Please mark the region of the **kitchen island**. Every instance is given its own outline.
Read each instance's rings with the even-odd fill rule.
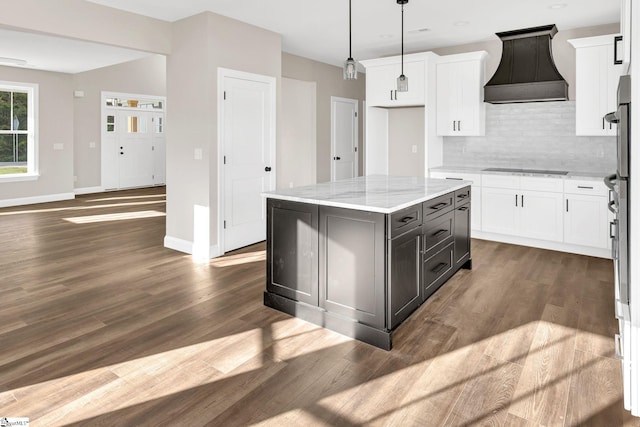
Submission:
[[[415,177],[368,176],[278,191],[264,194],[267,199],[267,280],[264,303],[270,307],[387,350],[391,349],[391,332],[460,268],[471,268],[470,237],[470,188],[467,182]]]

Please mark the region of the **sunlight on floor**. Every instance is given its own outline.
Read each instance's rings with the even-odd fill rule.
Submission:
[[[133,206],[157,204],[165,204],[166,200],[158,200],[156,201],[146,201],[140,202],[120,203],[89,206],[73,206],[61,208],[36,209],[5,212],[0,212],[0,216],[5,216],[25,214],[44,213],[52,212],[75,211],[89,210],[94,209],[113,208],[129,206]]]
[[[87,199],[85,202],[91,203],[92,202],[110,201],[121,200],[144,199],[142,198],[165,198],[167,194],[161,193],[163,194],[145,195],[124,196],[114,197],[109,197],[93,199]]]
[[[139,211],[135,212],[129,212],[109,214],[64,218],[63,220],[76,224],[84,224],[93,223],[114,221],[149,218],[153,217],[166,216],[165,212],[153,211]]]
[[[234,255],[226,256],[210,260],[210,264],[215,267],[226,267],[233,266],[261,261],[265,261],[266,257],[266,250],[261,250],[263,251],[258,251],[245,253]]]

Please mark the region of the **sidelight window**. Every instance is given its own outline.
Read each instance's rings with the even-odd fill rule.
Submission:
[[[0,180],[10,180],[11,178],[33,176],[37,175],[36,140],[36,99],[38,86],[33,84],[6,82],[0,82]]]

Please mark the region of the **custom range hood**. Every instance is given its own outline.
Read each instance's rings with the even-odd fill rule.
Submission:
[[[557,32],[555,24],[499,33],[495,34],[502,40],[503,46],[501,61],[494,75],[484,88],[484,101],[490,103],[512,103],[568,100],[568,85],[558,71],[553,61],[551,40]]]

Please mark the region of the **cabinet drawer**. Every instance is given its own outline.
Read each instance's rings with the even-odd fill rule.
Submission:
[[[454,246],[452,242],[439,252],[424,262],[423,267],[423,295],[422,299],[425,300],[432,294],[450,277],[453,272],[453,252]]]
[[[423,216],[425,221],[429,219],[437,216],[445,212],[452,210],[454,206],[454,194],[455,193],[451,192],[423,203]]]
[[[443,246],[441,243],[447,241],[447,242],[453,239],[454,224],[454,211],[450,211],[425,223],[423,234],[424,235],[423,242],[423,250],[427,257],[430,256],[429,252],[433,251],[438,245]]]
[[[466,173],[451,172],[435,171],[430,172],[430,177],[433,178],[452,180],[463,181],[469,181],[473,183],[470,185],[478,186],[482,184],[482,174]]]
[[[525,190],[537,191],[556,192],[560,193],[563,192],[563,179],[557,178],[534,177],[528,176],[523,176],[520,180],[520,189]]]
[[[465,187],[465,188],[455,191],[455,206],[456,208],[462,205],[462,204],[469,203],[469,202],[471,198],[471,188],[469,187]]]
[[[491,174],[483,174],[482,179],[482,187],[489,187],[509,189],[520,189],[520,176],[507,175]]]
[[[582,194],[589,195],[608,196],[608,189],[602,180],[598,181],[594,180],[579,180],[565,179],[564,182],[564,192],[571,194]]]
[[[422,225],[422,204],[418,204],[404,209],[389,215],[389,231],[390,229],[389,237],[393,238],[402,234],[405,232]]]

